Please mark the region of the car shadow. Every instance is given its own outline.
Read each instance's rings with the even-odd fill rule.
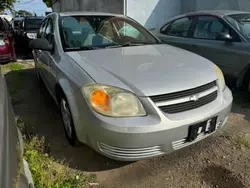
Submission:
[[[248,121],[250,121],[250,93],[248,91],[241,89],[232,89],[233,99],[234,100],[232,109],[232,113],[234,113],[238,114],[243,115],[245,120]]]
[[[82,170],[89,172],[95,172],[118,168],[130,163],[118,162],[107,158],[99,154],[87,146],[83,145],[82,147],[74,148],[69,144],[65,136],[59,110],[56,104],[43,84],[42,84],[37,81],[34,69],[24,69],[26,70],[12,71],[6,74],[5,76],[7,84],[10,89],[10,95],[12,99],[12,102],[16,116],[20,117],[25,124],[28,132],[40,136],[44,136],[49,142],[51,154],[56,160],[63,160],[72,168]],[[22,84],[19,88],[18,92],[12,87],[17,87],[16,84],[17,79],[22,80]]]

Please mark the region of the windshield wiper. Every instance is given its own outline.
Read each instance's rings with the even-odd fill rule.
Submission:
[[[137,46],[146,45],[142,43],[134,43],[128,42],[123,44],[118,44],[106,46],[106,48],[113,48],[126,47],[133,46]]]
[[[84,46],[80,47],[74,47],[66,48],[67,51],[74,51],[87,50],[95,50],[99,48],[95,47],[91,47]]]

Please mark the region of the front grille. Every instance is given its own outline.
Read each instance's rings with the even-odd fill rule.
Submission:
[[[191,89],[178,92],[167,94],[160,95],[154,96],[152,96],[150,97],[153,102],[157,102],[171,100],[180,98],[190,96],[207,90],[212,88],[216,86],[216,81],[214,81],[212,82],[207,84],[196,88]]]
[[[174,105],[162,106],[160,108],[163,112],[171,114],[173,113],[177,113],[194,109],[202,106],[211,102],[216,99],[217,95],[217,91],[214,92],[206,96],[201,98],[197,101],[191,101],[183,103],[175,104]]]
[[[174,93],[167,94],[155,96],[150,97],[153,102],[165,113],[171,114],[176,113],[182,112],[198,108],[207,104],[213,101],[217,98],[218,92],[218,88],[216,82],[216,81],[204,85],[196,88],[195,88],[187,90]],[[195,101],[191,100],[191,96],[198,96],[197,100]]]
[[[160,146],[155,146],[143,148],[123,148],[111,146],[103,143],[98,143],[99,149],[104,153],[110,156],[117,158],[134,159],[145,158],[155,156],[162,155],[163,153]]]

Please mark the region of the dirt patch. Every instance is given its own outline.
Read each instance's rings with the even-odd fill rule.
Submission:
[[[65,160],[71,168],[80,170],[87,173],[95,172],[97,176],[99,185],[94,187],[121,188],[131,187],[140,188],[153,188],[151,187],[168,188],[214,188],[246,188],[250,187],[250,150],[247,146],[250,133],[250,99],[249,94],[243,91],[234,91],[235,101],[227,124],[227,128],[196,144],[178,151],[172,154],[133,163],[123,163],[114,161],[100,155],[88,147],[72,148],[68,143],[65,137],[60,115],[58,109],[46,89],[37,82],[34,69],[29,67],[25,70],[18,70],[7,73],[6,77],[9,87],[11,87],[13,78],[17,74],[22,76],[23,80],[22,88],[16,94],[18,102],[14,102],[14,109],[16,114],[22,118],[30,132],[33,132],[45,137],[50,143],[51,154],[55,158],[61,160]],[[238,141],[239,136],[244,136]]]

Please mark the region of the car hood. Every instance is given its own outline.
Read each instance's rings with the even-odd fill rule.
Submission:
[[[68,55],[81,67],[98,83],[102,83],[115,86],[129,90],[140,96],[149,96],[175,92],[200,86],[216,80],[217,78],[213,65],[210,61],[192,53],[178,48],[163,44],[164,45],[154,45],[138,46],[118,48],[103,49],[87,51],[67,52]]]

